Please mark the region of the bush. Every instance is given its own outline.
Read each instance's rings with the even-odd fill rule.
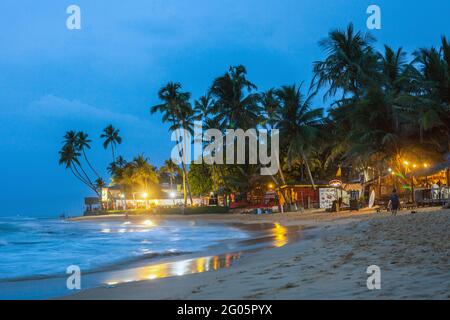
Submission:
[[[224,214],[229,212],[229,207],[219,206],[203,206],[201,207],[186,207],[184,214],[190,215],[203,214]],[[169,208],[156,208],[155,210],[155,214],[162,215],[179,214],[183,214],[183,208],[181,207],[171,207]]]

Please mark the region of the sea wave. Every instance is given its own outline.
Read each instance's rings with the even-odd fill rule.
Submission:
[[[107,269],[113,269],[123,265],[188,253],[197,252],[228,239],[241,239],[247,236],[244,232],[238,229],[226,226],[204,226],[192,225],[186,222],[165,222],[151,226],[140,223],[123,224],[117,221],[103,222],[68,222],[57,220],[31,220],[11,219],[15,222],[0,221],[1,226],[11,231],[1,233],[0,246],[0,281],[21,281],[25,279],[34,279],[66,276],[65,272],[67,267],[71,265],[78,265],[84,273],[96,272]]]
[[[90,274],[107,271],[112,271],[121,269],[123,266],[127,266],[136,263],[149,261],[148,262],[158,259],[184,255],[192,253],[193,252],[185,251],[181,252],[175,251],[165,251],[167,252],[150,253],[139,256],[127,258],[113,262],[113,263],[103,265],[83,272],[83,274]],[[68,276],[64,273],[54,274],[47,274],[31,275],[6,278],[0,278],[0,283],[11,282],[20,282],[24,281],[37,280],[59,278]]]

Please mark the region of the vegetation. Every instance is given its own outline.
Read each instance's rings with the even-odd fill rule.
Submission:
[[[191,103],[191,93],[183,91],[180,83],[170,82],[157,93],[161,103],[152,107],[151,113],[161,113],[163,122],[170,124],[170,131],[177,133],[177,145],[189,143],[180,133],[180,128],[192,131],[194,120],[202,121],[204,129],[217,128],[225,135],[225,129],[265,128],[269,130],[279,129],[281,138],[278,173],[271,177],[259,176],[259,165],[250,164],[228,165],[223,164],[179,166],[168,160],[159,171],[159,177],[169,178],[171,189],[177,176],[181,175],[184,194],[184,205],[193,196],[215,192],[227,197],[231,193],[247,193],[257,189],[264,190],[269,182],[278,187],[291,182],[306,182],[315,185],[316,181],[332,177],[338,168],[342,168],[343,176],[348,178],[364,173],[369,180],[385,175],[388,168],[398,169],[402,158],[409,157],[430,162],[440,160],[443,154],[450,152],[450,46],[444,35],[439,48],[420,48],[409,55],[401,48],[392,48],[386,45],[380,53],[375,48],[376,39],[371,34],[355,31],[351,23],[345,30],[333,30],[318,43],[326,56],[313,64],[312,80],[308,88],[304,83],[283,85],[261,92],[248,77],[246,68],[241,65],[230,67],[228,71],[214,80],[204,95]],[[113,181],[127,190],[158,183],[157,171],[141,156],[128,163],[120,157],[115,158],[116,146],[122,142],[117,130],[109,125],[102,135],[105,149],[111,146],[113,161],[109,168]],[[66,135],[59,162],[69,168],[75,177],[98,193],[98,189],[86,172],[85,166],[99,178],[86,155],[90,141],[86,134],[69,131]],[[186,157],[180,148],[180,155]]]

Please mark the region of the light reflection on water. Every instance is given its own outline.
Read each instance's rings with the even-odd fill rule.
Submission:
[[[146,266],[117,272],[110,275],[113,276],[105,282],[106,285],[113,286],[121,283],[148,280],[152,280],[169,277],[214,271],[225,268],[231,268],[233,261],[240,259],[242,252],[233,253],[195,258]],[[271,229],[266,230],[271,240],[270,243],[273,247],[282,247],[289,243],[291,239],[297,236],[294,234],[290,234],[287,228],[276,222]]]
[[[281,247],[287,244],[288,242],[287,234],[288,232],[287,228],[283,227],[281,224],[277,223],[275,223],[275,226],[273,230],[274,239],[274,243],[273,243],[275,247]]]
[[[231,267],[232,261],[239,259],[241,257],[241,253],[230,253],[224,255],[212,256],[190,259],[153,265],[119,272],[117,272],[117,278],[112,278],[106,281],[105,284],[111,286],[122,283],[146,280],[152,280],[174,276],[181,276],[190,274],[199,273]]]

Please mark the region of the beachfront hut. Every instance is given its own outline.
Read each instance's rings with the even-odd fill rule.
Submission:
[[[450,153],[444,156],[443,161],[433,166],[421,169],[412,173],[412,177],[414,182],[414,190],[413,188],[414,200],[420,205],[440,205],[450,203]]]

